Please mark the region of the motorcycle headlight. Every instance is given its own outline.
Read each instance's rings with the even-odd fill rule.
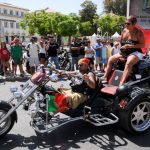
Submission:
[[[18,88],[16,86],[12,86],[11,85],[10,90],[12,93],[17,92]]]
[[[17,100],[18,99],[22,97],[22,92],[18,91],[16,92],[14,92],[14,96]]]

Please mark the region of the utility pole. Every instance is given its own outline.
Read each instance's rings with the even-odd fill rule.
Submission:
[[[128,19],[129,16],[130,14],[129,10],[130,12],[130,1],[132,0],[127,0],[127,14],[126,14]]]

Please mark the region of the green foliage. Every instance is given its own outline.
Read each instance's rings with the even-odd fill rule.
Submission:
[[[115,33],[117,31],[119,33],[121,32],[123,24],[124,24],[125,18],[124,16],[120,16],[109,14],[104,15],[106,16],[101,16],[98,18],[94,19],[94,23],[97,24],[97,27],[100,27],[104,35],[105,32],[108,32],[109,35],[111,35]]]
[[[103,1],[104,5],[104,9],[106,13],[110,13],[111,12],[117,15],[124,16],[126,16],[127,0],[105,0]]]
[[[78,21],[74,21],[72,18],[68,18],[68,19],[63,21],[59,23],[58,24],[58,31],[60,35],[67,36],[71,36],[76,34],[77,33],[77,29]]]
[[[59,36],[86,36],[94,34],[92,33],[97,33],[97,28],[99,27],[102,29],[103,33],[108,32],[111,36],[116,31],[120,33],[122,24],[124,23],[125,17],[109,14],[108,14],[104,16],[99,16],[96,14],[97,6],[90,0],[85,0],[81,5],[82,9],[83,8],[80,12],[80,16],[76,15],[75,13],[71,13],[68,15],[63,15],[59,13],[48,13],[44,11],[37,11],[30,13],[26,14],[24,20],[21,21],[20,26],[24,29],[28,29],[30,34],[39,33],[37,34],[42,35],[44,36],[48,34],[56,34]],[[111,1],[113,0],[109,0],[109,2]]]
[[[82,22],[79,27],[79,32],[80,30],[81,35],[85,36],[89,36],[93,34],[93,31],[91,34],[92,28],[92,24],[88,21],[86,22]]]
[[[81,4],[82,10],[79,11],[79,13],[81,17],[81,22],[83,22],[90,21],[92,24],[94,16],[98,14],[96,14],[97,9],[97,5],[95,4],[90,0],[87,0],[85,1]]]

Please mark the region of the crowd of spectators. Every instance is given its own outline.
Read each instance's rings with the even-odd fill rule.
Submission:
[[[51,62],[55,65],[57,69],[60,69],[58,58],[58,53],[61,49],[59,44],[57,42],[56,38],[53,36],[48,36],[47,38],[41,37],[39,39],[35,37],[32,37],[28,43],[26,42],[22,42],[16,36],[13,41],[11,41],[10,45],[6,45],[6,43],[2,41],[0,43],[0,74],[4,76],[10,75],[14,77],[18,76],[17,73],[17,68],[18,66],[20,72],[19,76],[23,77],[27,73],[32,75],[37,69],[39,64],[41,64],[46,65],[47,63],[48,58],[50,58]],[[71,70],[78,70],[78,60],[84,57],[89,59],[90,61],[90,66],[93,71],[99,71],[97,70],[104,72],[107,64],[108,58],[113,55],[117,53],[119,53],[120,43],[116,41],[112,44],[112,40],[107,40],[99,38],[97,38],[96,43],[92,45],[90,40],[85,37],[83,38],[73,38],[70,44],[68,52],[70,53],[71,57]]]

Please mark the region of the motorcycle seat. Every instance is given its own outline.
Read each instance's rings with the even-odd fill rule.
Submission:
[[[122,79],[123,71],[118,70],[114,70],[108,80],[108,84],[105,84],[103,88],[101,88],[100,92],[111,95],[115,95],[116,93],[116,91],[120,83],[121,77]]]
[[[114,85],[110,86],[107,85],[107,86],[101,89],[101,92],[106,94],[113,95],[113,96],[116,95],[116,91],[118,88],[118,86],[112,86]]]

